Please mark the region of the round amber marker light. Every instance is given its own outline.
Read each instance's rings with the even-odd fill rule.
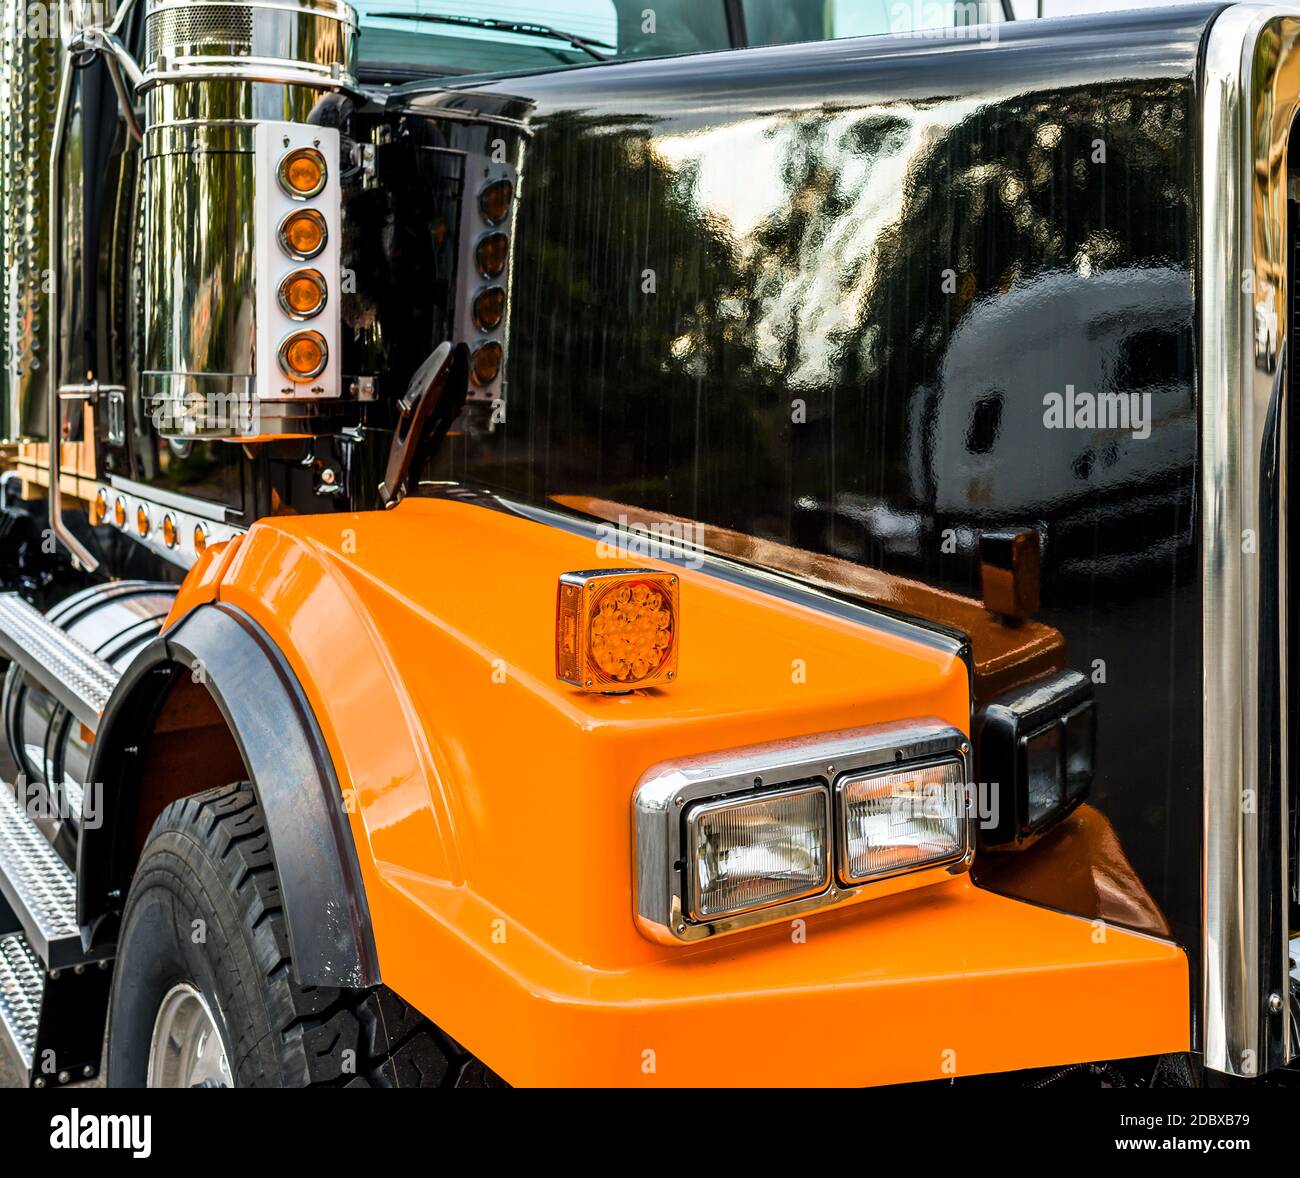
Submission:
[[[168,548],[174,548],[178,540],[178,535],[176,525],[172,516],[169,514],[164,516],[162,528],[163,539]]]
[[[323,251],[328,241],[328,228],[324,216],[315,209],[293,211],[282,222],[279,229],[279,239],[282,250],[292,258],[304,261],[317,256]]]
[[[473,310],[475,324],[481,330],[487,332],[492,331],[499,327],[503,319],[506,299],[505,290],[500,287],[493,287],[481,292],[475,300]]]
[[[509,239],[505,233],[495,232],[487,235],[480,240],[476,248],[476,261],[480,274],[486,278],[496,278],[504,271],[508,255]]]
[[[634,683],[654,675],[670,652],[674,640],[676,624],[671,602],[658,586],[651,583],[634,581],[617,583],[602,593],[592,606],[589,623],[588,655],[601,676],[608,682]]]
[[[295,380],[310,380],[320,375],[328,362],[328,347],[323,336],[319,332],[307,331],[289,336],[282,344],[279,351],[280,366],[286,375]]]
[[[322,311],[328,300],[328,289],[323,275],[317,270],[300,270],[288,275],[281,283],[278,294],[281,309],[291,318],[302,320],[310,319]]]
[[[206,549],[207,541],[207,534],[202,524],[196,524],[194,529],[193,538],[194,548],[197,555],[202,555]]]
[[[300,148],[288,153],[280,162],[277,173],[281,188],[294,199],[308,199],[319,194],[325,186],[328,177],[328,173],[324,157],[320,151],[314,148]]]
[[[483,387],[491,384],[498,376],[502,367],[503,351],[500,343],[494,341],[485,344],[474,353],[471,362],[471,378],[476,385]]]
[[[105,491],[100,490],[91,505],[90,518],[92,526],[99,526],[106,520],[108,512],[108,499]]]
[[[136,525],[138,534],[143,538],[148,536],[150,531],[150,519],[147,509],[142,505],[137,508]]]
[[[501,224],[509,214],[513,198],[513,183],[508,180],[500,180],[487,185],[481,192],[479,202],[482,215],[490,224]]]
[[[114,521],[118,527],[125,527],[127,520],[127,511],[125,501],[119,497],[115,502],[114,507]]]

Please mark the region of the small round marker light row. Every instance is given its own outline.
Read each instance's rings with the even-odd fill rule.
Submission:
[[[109,517],[109,501],[107,492],[101,488],[91,503],[89,514],[91,525],[97,527],[106,523]],[[180,541],[179,527],[173,515],[169,512],[164,514],[161,529],[162,540],[168,549],[175,549]],[[146,539],[150,536],[152,529],[151,517],[147,506],[139,504],[135,516],[135,530],[141,538]],[[126,529],[128,521],[128,508],[125,499],[119,496],[114,499],[112,507],[112,521],[120,529]],[[201,556],[207,546],[207,533],[203,523],[195,523],[193,541],[196,554]]]
[[[277,293],[278,305],[288,318],[301,323],[314,319],[324,311],[329,302],[329,289],[325,276],[318,268],[304,267],[292,271],[281,280]],[[281,251],[293,261],[306,262],[319,256],[326,248],[329,238],[328,224],[323,214],[313,207],[291,210],[280,222],[277,235]],[[288,152],[277,167],[277,180],[282,190],[293,200],[303,202],[320,195],[328,184],[328,168],[323,154],[316,147],[301,147]],[[279,367],[290,380],[305,382],[318,378],[329,363],[329,348],[324,335],[318,331],[305,329],[286,336],[278,351]]]
[[[509,218],[514,203],[514,183],[508,179],[499,179],[487,184],[479,194],[478,204],[480,215],[490,228],[478,241],[475,250],[475,261],[479,276],[490,284],[476,293],[472,306],[472,316],[475,327],[485,336],[496,331],[503,325],[506,307],[506,290],[500,281],[505,273],[509,256],[510,238],[502,228]],[[487,340],[476,348],[471,356],[470,375],[475,385],[482,388],[490,386],[500,375],[504,356],[502,344],[497,340]]]

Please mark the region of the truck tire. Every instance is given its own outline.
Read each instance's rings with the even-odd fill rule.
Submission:
[[[250,784],[238,783],[175,801],[160,813],[146,842],[124,909],[110,1003],[107,1070],[109,1087],[181,1086],[186,1087],[401,1087],[490,1086],[496,1078],[443,1035],[429,1021],[383,986],[364,991],[299,986],[294,979],[287,930],[265,821]]]

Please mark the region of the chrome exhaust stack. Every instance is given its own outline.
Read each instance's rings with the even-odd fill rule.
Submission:
[[[148,0],[142,93],[145,97],[144,161],[145,305],[142,378],[144,403],[163,437],[255,440],[316,434],[339,425],[341,386],[338,321],[340,184],[339,132],[308,124],[315,104],[330,93],[353,90],[357,17],[343,0],[255,0],[239,3]],[[278,247],[275,230],[295,204],[320,214],[327,226],[327,242],[307,265]],[[276,165],[289,150],[311,150],[322,157],[327,179],[322,191],[309,194],[276,190]],[[284,285],[306,268],[323,281],[325,296],[318,308],[282,310]],[[282,356],[290,341],[309,334],[325,360],[290,373]],[[273,225],[267,218],[271,202],[280,215]]]

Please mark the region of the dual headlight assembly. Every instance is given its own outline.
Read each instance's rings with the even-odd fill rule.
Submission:
[[[665,942],[689,941],[789,919],[816,910],[923,885],[967,868],[974,848],[968,793],[970,750],[964,734],[939,722],[925,720],[876,726],[763,745],[656,765],[640,780],[634,800],[637,923],[644,935]]]

